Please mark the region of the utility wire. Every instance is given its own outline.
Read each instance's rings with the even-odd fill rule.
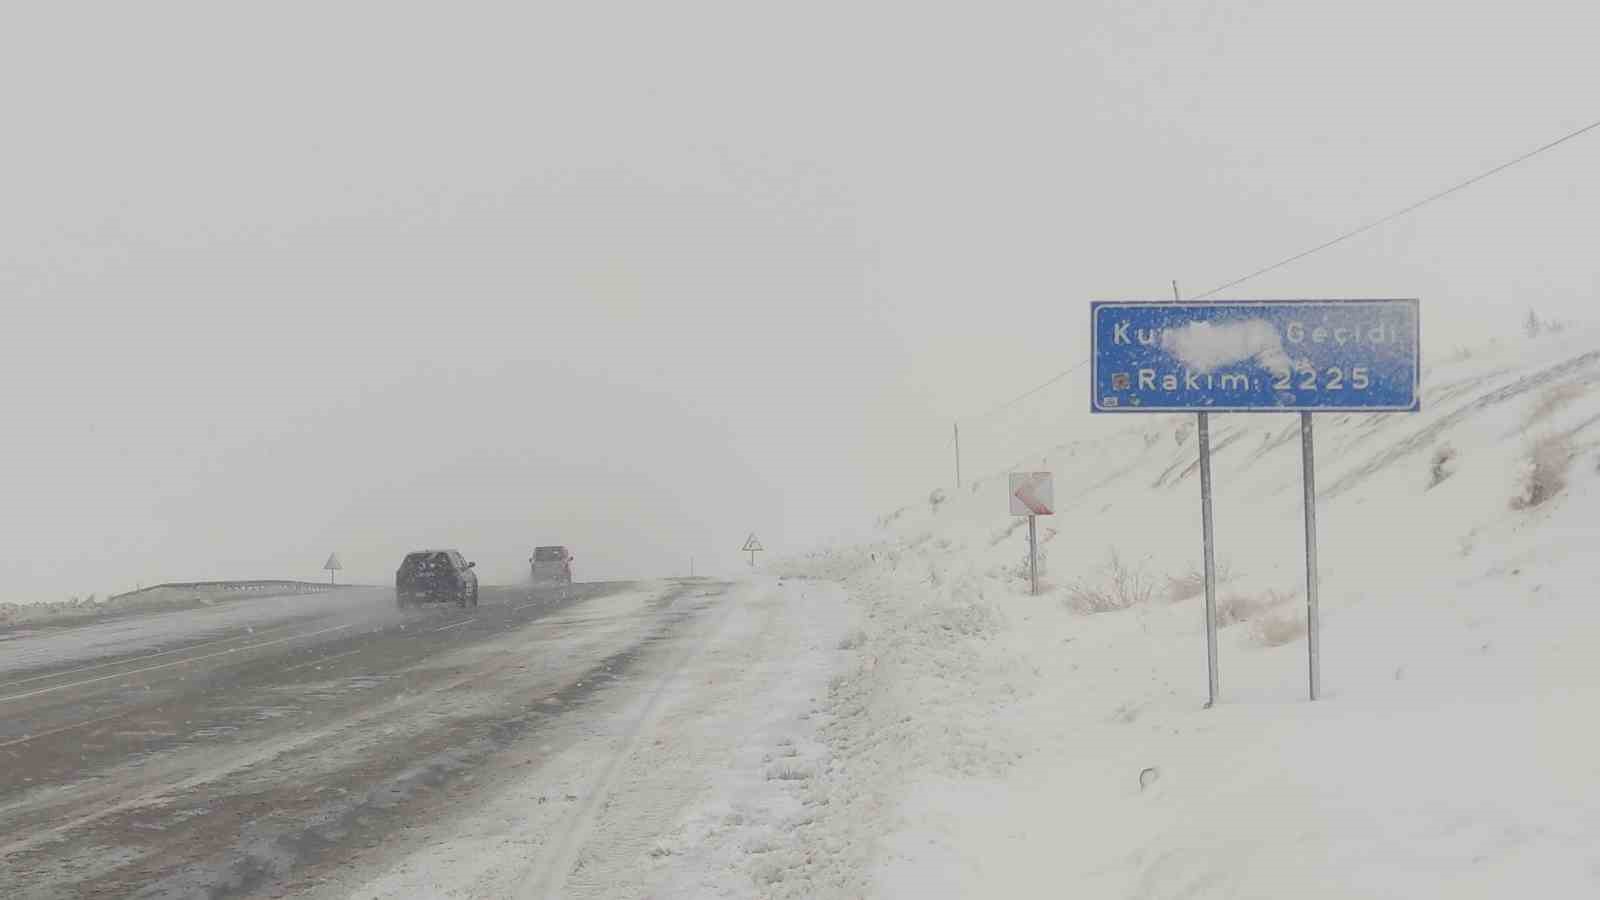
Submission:
[[[1309,249],[1271,264],[1191,298],[1195,300],[1206,299],[1220,292],[1286,266],[1407,215],[1432,203],[1513,167],[1573,139],[1600,128],[1600,119],[1530,151],[1414,203],[1402,209],[1354,229]],[[1058,382],[1089,363],[1090,359],[1086,358],[1016,397],[992,408],[981,414],[960,419],[964,422],[982,421],[1008,409]]]
[[[1204,299],[1222,291],[1271,272],[1393,221],[1436,201],[1504,171],[1595,129],[1600,128],[1600,121],[1595,121],[1509,161],[1483,172],[1388,215],[1351,230],[1323,243],[1214,288],[1191,299]]]
[[[1067,369],[1058,373],[1046,381],[1028,390],[1014,398],[998,405],[979,415],[964,418],[959,421],[966,422],[975,422],[987,419],[1013,406],[1053,385],[1089,363],[1090,358],[1085,358]]]

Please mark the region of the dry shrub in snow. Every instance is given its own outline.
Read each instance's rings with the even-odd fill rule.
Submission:
[[[1551,434],[1537,440],[1530,448],[1519,469],[1517,476],[1517,494],[1512,498],[1511,505],[1513,509],[1528,509],[1539,505],[1552,498],[1566,486],[1566,473],[1572,457],[1572,448],[1569,438],[1563,434]]]
[[[1569,382],[1552,386],[1541,392],[1527,416],[1526,422],[1531,425],[1547,418],[1558,410],[1581,397],[1585,389],[1583,384]]]
[[[766,779],[770,781],[800,781],[812,779],[815,773],[808,767],[794,762],[783,762],[769,767],[766,772]]]
[[[940,505],[946,501],[947,495],[943,489],[935,489],[930,494],[928,500],[931,510],[936,513]]]
[[[1064,602],[1073,611],[1084,614],[1091,614],[1125,609],[1149,602],[1155,593],[1155,580],[1141,568],[1124,564],[1116,552],[1112,551],[1108,564],[1102,570],[1099,578],[1092,580],[1081,580],[1068,585]]]
[[[1174,604],[1204,594],[1204,571],[1198,567],[1193,567],[1180,576],[1167,576],[1167,599]],[[1231,576],[1230,567],[1225,563],[1217,567],[1215,575],[1218,584],[1228,581]]]
[[[1281,646],[1298,640],[1307,634],[1307,625],[1303,613],[1297,610],[1291,610],[1262,617],[1253,623],[1251,629],[1251,637],[1259,645],[1269,647]]]
[[[867,639],[864,630],[858,628],[851,631],[842,638],[838,645],[838,649],[843,650],[852,650],[862,646],[866,643]]]
[[[1455,473],[1455,463],[1457,459],[1457,452],[1449,443],[1441,446],[1436,451],[1431,462],[1429,482],[1426,489],[1432,489]]]
[[[1257,618],[1266,611],[1291,599],[1293,595],[1268,590],[1258,594],[1228,594],[1218,598],[1216,615],[1218,627],[1226,627]]]
[[[1524,330],[1529,338],[1538,338],[1542,333],[1561,334],[1566,330],[1567,325],[1565,321],[1557,319],[1545,319],[1540,317],[1535,310],[1530,309],[1523,323]]]
[[[1015,579],[1026,582],[1031,578],[1031,561],[1028,553],[1025,549],[1009,573]],[[1048,553],[1041,540],[1040,545],[1037,549],[1037,570],[1042,586],[1047,572],[1047,565]]]

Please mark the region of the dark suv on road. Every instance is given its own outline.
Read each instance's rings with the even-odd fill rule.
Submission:
[[[468,562],[456,550],[425,550],[411,553],[406,556],[396,574],[396,602],[402,608],[428,601],[453,601],[464,607],[477,606],[479,589],[474,562]]]

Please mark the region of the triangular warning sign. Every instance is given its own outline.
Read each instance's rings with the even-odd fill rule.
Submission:
[[[332,553],[323,567],[324,570],[335,571],[342,570],[342,566],[338,558],[336,553]]]
[[[764,551],[764,548],[753,531],[748,537],[744,545],[741,549],[742,552]]]

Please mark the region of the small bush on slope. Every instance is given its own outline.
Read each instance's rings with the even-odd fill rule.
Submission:
[[[1535,507],[1552,498],[1566,486],[1566,473],[1572,457],[1572,446],[1569,438],[1562,434],[1552,434],[1539,439],[1531,446],[1518,472],[1517,481],[1518,492],[1511,500],[1511,508],[1520,510]]]
[[[1427,489],[1431,489],[1441,483],[1455,473],[1455,465],[1457,458],[1457,452],[1453,446],[1446,444],[1438,448],[1433,457],[1430,470],[1430,476]]]
[[[1267,647],[1274,647],[1294,642],[1306,636],[1307,630],[1307,623],[1303,612],[1299,610],[1290,610],[1260,618],[1251,625],[1251,637],[1257,644]]]
[[[1529,411],[1525,423],[1531,425],[1545,419],[1563,407],[1582,397],[1585,391],[1585,385],[1578,383],[1569,382],[1550,386],[1540,394]]]
[[[1081,580],[1068,585],[1064,602],[1069,609],[1082,614],[1091,614],[1125,609],[1149,602],[1155,594],[1155,581],[1140,567],[1131,567],[1123,563],[1116,552],[1112,551],[1108,564],[1103,569],[1098,580]]]
[[[1293,594],[1286,594],[1275,591],[1266,591],[1259,594],[1229,594],[1219,598],[1217,606],[1217,617],[1218,627],[1226,627],[1255,619],[1264,612],[1293,598]]]
[[[1171,602],[1176,603],[1204,594],[1204,571],[1197,567],[1192,567],[1182,575],[1167,577],[1167,599]],[[1230,567],[1225,563],[1217,567],[1216,578],[1218,584],[1228,581],[1232,575]]]

